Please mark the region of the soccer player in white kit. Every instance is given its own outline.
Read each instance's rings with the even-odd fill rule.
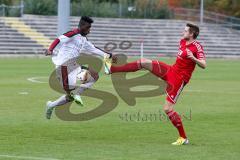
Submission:
[[[53,111],[55,107],[63,105],[69,102],[74,101],[79,105],[83,105],[83,103],[80,96],[83,91],[89,88],[97,81],[98,77],[98,73],[91,69],[86,70],[83,72],[81,72],[85,74],[79,74],[82,70],[80,65],[76,62],[81,53],[94,55],[103,57],[108,59],[112,59],[112,54],[95,47],[91,42],[87,40],[86,35],[90,33],[91,23],[92,25],[93,21],[90,17],[85,16],[81,17],[77,30],[76,28],[62,35],[54,40],[45,54],[48,55],[52,55],[52,60],[56,67],[56,72],[57,78],[61,84],[66,93],[66,94],[54,101],[48,101],[46,105],[46,119],[50,119]],[[83,75],[83,79],[87,82],[82,86],[76,88],[77,78],[78,75]]]

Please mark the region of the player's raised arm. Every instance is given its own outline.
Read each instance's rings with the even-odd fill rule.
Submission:
[[[196,59],[196,64],[203,69],[205,69],[207,66],[205,55],[203,52],[203,50],[199,51],[197,53],[197,59],[196,57],[197,61]]]
[[[197,57],[194,56],[192,52],[188,49],[187,50],[187,57],[194,61],[200,68],[205,69],[207,65],[206,62],[205,56],[203,52],[204,51],[198,51],[197,53]]]
[[[196,62],[198,66],[202,68],[203,69],[205,69],[207,65],[206,62],[206,60],[198,60],[198,62]]]
[[[51,55],[53,51],[57,46],[63,44],[61,43],[65,43],[68,42],[71,38],[72,37],[80,32],[78,31],[80,30],[76,29],[65,33],[54,40],[46,51],[45,54],[47,55]]]
[[[82,52],[88,54],[93,54],[103,57],[111,58],[112,57],[112,53],[107,52],[99,48],[94,46],[90,41],[86,41],[83,47]]]

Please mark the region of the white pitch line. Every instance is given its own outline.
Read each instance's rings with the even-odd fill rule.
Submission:
[[[38,79],[49,78],[47,77],[31,77],[26,79],[29,81],[35,83],[46,83],[48,82],[41,81]]]
[[[26,92],[19,92],[20,95],[28,95],[30,93]]]
[[[21,156],[7,155],[0,155],[0,157],[7,158],[23,159],[26,160],[58,160],[60,159],[53,158],[49,158],[39,157],[35,157]]]
[[[217,91],[203,90],[191,90],[187,89],[183,91],[188,92],[195,92],[202,93],[200,92],[205,93],[221,93],[236,94],[240,94],[240,91],[224,91],[220,92],[222,91]],[[47,82],[41,81],[38,79],[49,78],[47,77],[31,77],[26,79],[29,81],[35,83],[49,83]]]

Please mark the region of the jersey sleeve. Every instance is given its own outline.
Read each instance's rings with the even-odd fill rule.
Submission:
[[[200,60],[205,60],[205,54],[202,46],[199,44],[198,48],[197,46],[196,58]]]
[[[86,53],[87,54],[95,54],[100,56],[103,57],[107,54],[109,54],[104,51],[94,46],[90,41],[86,41],[83,47],[82,52]]]
[[[77,33],[73,31],[68,31],[70,32],[67,32],[57,38],[53,41],[49,47],[48,51],[49,49],[49,51],[53,51],[57,46],[63,43],[64,43],[68,42],[71,38],[72,37],[77,34]]]

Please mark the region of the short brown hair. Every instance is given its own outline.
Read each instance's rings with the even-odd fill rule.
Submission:
[[[193,37],[195,40],[198,36],[200,32],[200,30],[198,26],[194,24],[190,23],[187,23],[186,26],[190,28],[189,29],[190,33],[193,33]]]

